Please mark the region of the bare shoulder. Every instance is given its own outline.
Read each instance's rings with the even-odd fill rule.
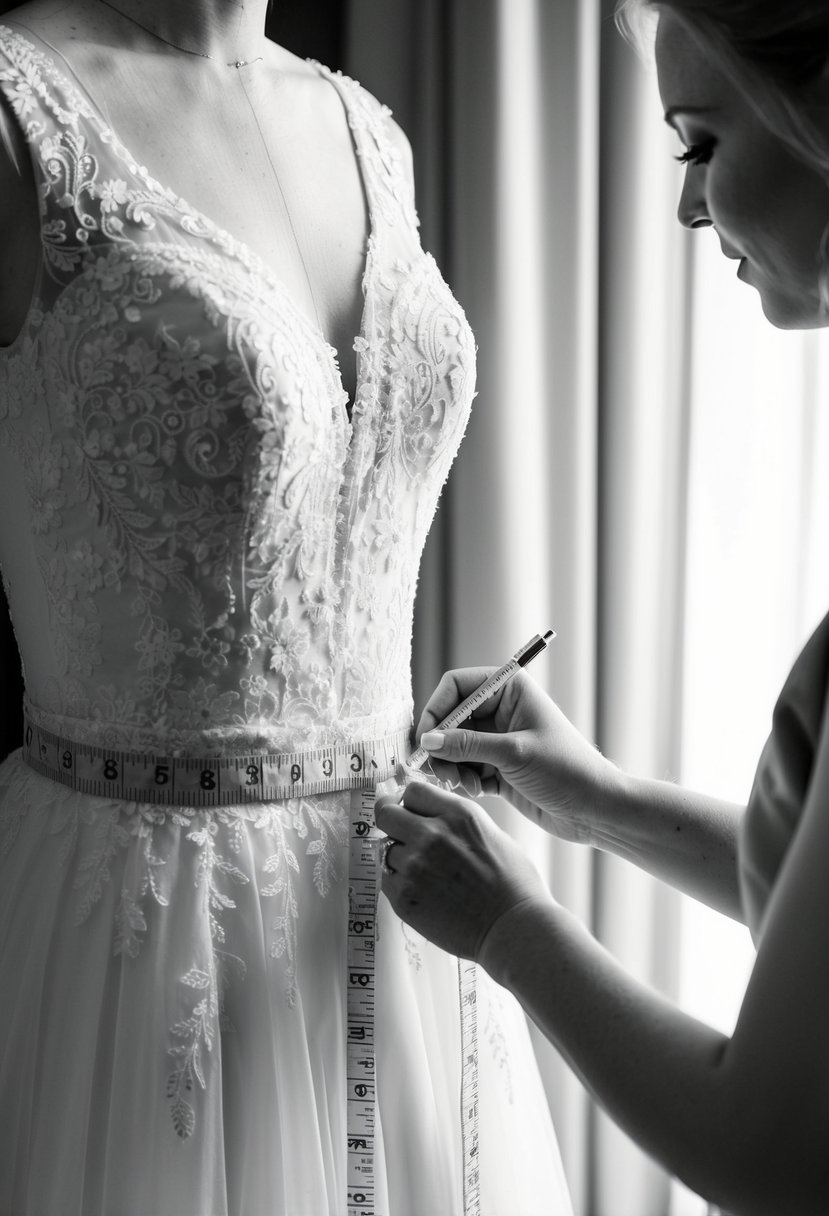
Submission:
[[[287,79],[300,87],[304,86],[314,98],[319,108],[320,119],[330,122],[341,122],[342,107],[334,92],[312,62],[301,58],[279,45],[271,43],[271,65],[281,76],[283,80]],[[406,171],[411,173],[412,161],[412,149],[405,132],[393,118],[389,117],[387,121],[387,131],[389,138],[400,154]]]

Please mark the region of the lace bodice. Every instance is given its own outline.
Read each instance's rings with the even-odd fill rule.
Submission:
[[[34,716],[107,744],[174,751],[205,748],[214,736],[225,746],[292,746],[382,734],[407,725],[412,710],[409,676],[412,614],[419,557],[438,497],[467,421],[474,390],[474,343],[463,313],[420,243],[411,187],[387,128],[388,113],[357,83],[317,65],[346,107],[369,202],[371,225],[363,283],[364,313],[357,341],[358,385],[351,421],[334,351],[254,253],[155,180],[134,159],[66,68],[26,36],[0,25],[0,85],[30,145],[41,202],[42,266],[34,299],[19,339],[0,352],[0,554]]]

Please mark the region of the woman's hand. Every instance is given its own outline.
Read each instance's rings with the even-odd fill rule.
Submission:
[[[448,671],[430,698],[417,727],[421,743],[428,750],[435,774],[472,794],[493,793],[501,795],[535,823],[564,839],[581,843],[593,843],[591,824],[600,808],[612,795],[619,771],[582,736],[532,678],[522,670],[474,713],[464,729],[443,731],[440,744],[429,732],[492,673],[491,667]]]
[[[488,816],[475,802],[421,781],[414,781],[402,792],[403,802],[381,797],[376,806],[376,823],[394,841],[388,848],[381,884],[397,915],[428,939],[453,954],[481,962],[488,933],[499,920],[519,906],[551,902],[551,896],[530,859]]]

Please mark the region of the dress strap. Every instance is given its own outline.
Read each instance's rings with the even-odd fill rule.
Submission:
[[[40,40],[0,23],[0,90],[28,145],[40,197],[41,231],[45,264],[52,279],[61,280],[72,277],[100,227],[101,203],[95,187],[102,152],[105,156],[108,132],[92,102],[49,53],[39,48]]]
[[[392,226],[403,223],[416,230],[419,226],[415,203],[413,184],[403,162],[402,154],[390,131],[391,110],[380,102],[356,81],[340,72],[336,72],[311,59],[313,65],[337,90],[342,100],[359,157],[370,205],[374,216],[379,217]]]
[[[0,22],[0,88],[29,142],[35,144],[65,128],[77,132],[84,120],[95,120],[96,113],[92,103],[67,75],[61,72],[53,58],[37,45],[41,40],[26,29],[26,35]]]

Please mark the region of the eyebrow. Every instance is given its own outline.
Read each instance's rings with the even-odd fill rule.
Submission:
[[[671,127],[675,126],[674,120],[676,115],[681,114],[709,114],[714,112],[715,107],[705,106],[679,105],[669,107],[665,112],[664,121]]]

